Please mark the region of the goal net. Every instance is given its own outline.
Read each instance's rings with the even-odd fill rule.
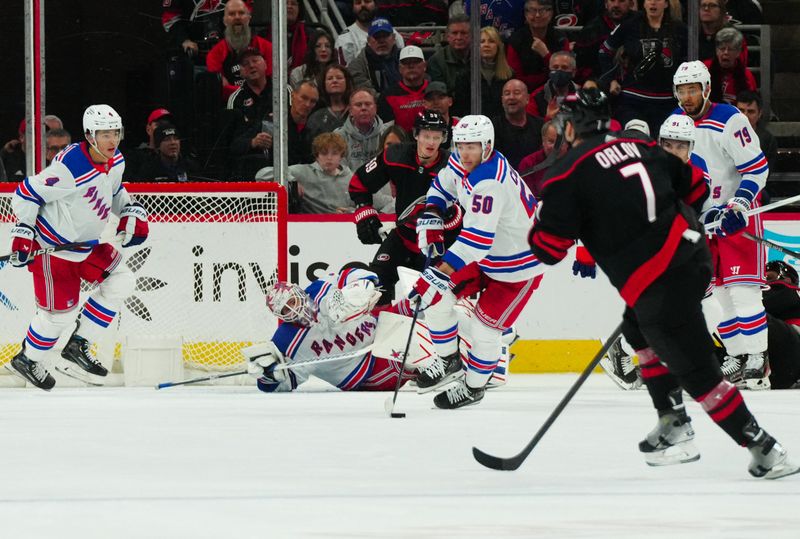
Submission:
[[[278,279],[286,279],[286,197],[282,187],[271,183],[170,183],[166,184],[127,184],[128,191],[148,211],[150,231],[147,241],[139,246],[120,250],[136,278],[136,291],[124,302],[116,321],[114,354],[124,357],[126,338],[178,338],[185,367],[193,370],[222,372],[242,369],[245,362],[239,350],[253,342],[268,340],[277,323],[266,308],[264,298],[267,287]],[[35,308],[31,275],[27,270],[0,266],[0,365],[7,363],[18,351]],[[14,220],[10,202],[16,185],[6,185],[0,193],[0,230],[6,239]],[[101,241],[113,241],[117,222],[113,217]],[[92,291],[84,286],[82,299]]]

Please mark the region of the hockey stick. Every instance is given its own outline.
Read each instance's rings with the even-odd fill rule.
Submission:
[[[767,246],[793,258],[800,260],[800,252],[793,251],[771,241],[764,238],[753,235],[747,232],[743,232],[743,236],[748,239]]]
[[[281,363],[277,365],[274,370],[288,370],[304,366],[330,362],[354,358],[369,353],[372,349],[374,345],[371,344],[363,348],[353,351],[337,355],[330,356],[320,359],[316,358],[288,363]],[[155,390],[189,384],[248,374],[247,370],[229,373],[217,374],[186,380],[179,382],[164,382],[155,386]]]
[[[410,347],[414,333],[416,322],[420,311],[421,301],[420,297],[415,307],[411,323],[411,327],[406,344],[396,385],[392,396],[387,398],[384,404],[385,412],[392,418],[403,418],[407,416],[404,412],[396,412],[394,411],[399,391],[403,381],[403,375]],[[428,268],[431,260],[433,250],[433,246],[429,246],[423,268],[423,271]]]
[[[79,242],[75,242],[56,246],[48,247],[36,250],[29,253],[29,257],[33,257],[60,251],[83,247],[93,246],[99,244],[99,240],[88,240],[90,241]],[[10,260],[12,254],[7,254],[9,255],[0,256],[0,262],[4,262]]]
[[[473,456],[482,465],[495,470],[516,470],[525,460],[574,396],[608,351],[611,346],[622,333],[622,323],[620,323],[595,356],[553,411],[531,440],[520,453],[512,457],[504,458],[490,455],[473,446]]]

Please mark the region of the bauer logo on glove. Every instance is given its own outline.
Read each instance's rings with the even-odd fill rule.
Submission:
[[[147,218],[147,213],[143,206],[137,203],[132,203],[125,206],[120,213],[120,221],[117,230],[117,237],[121,240],[121,244],[123,248],[139,245],[145,241],[149,233],[149,228]]]

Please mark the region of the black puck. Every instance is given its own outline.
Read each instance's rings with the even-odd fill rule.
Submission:
[[[391,413],[391,415],[392,418],[405,418],[406,416],[406,414],[401,412],[395,412]]]

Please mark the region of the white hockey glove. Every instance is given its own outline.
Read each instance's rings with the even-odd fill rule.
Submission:
[[[365,279],[361,279],[348,284],[342,289],[334,290],[327,300],[327,312],[329,319],[335,323],[342,323],[353,319],[368,313],[375,305],[382,295],[382,291],[372,281]]]
[[[277,366],[285,362],[283,354],[277,349],[272,341],[266,343],[253,345],[242,349],[242,354],[247,358],[248,362],[247,370],[250,375],[256,378],[264,378],[271,382],[279,384],[287,380],[286,370],[274,370]]]

